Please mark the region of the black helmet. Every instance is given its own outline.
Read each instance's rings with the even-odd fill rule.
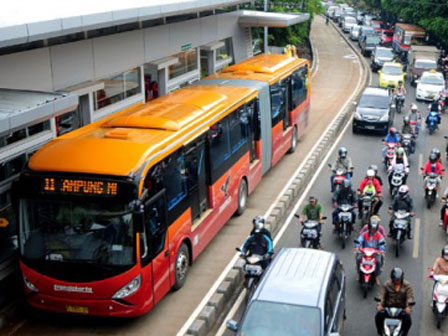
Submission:
[[[344,147],[340,147],[338,152],[339,156],[339,157],[344,158],[346,157],[348,152],[346,148]]]
[[[432,163],[436,163],[437,159],[437,155],[435,153],[431,153],[429,157],[430,162]]]
[[[400,282],[403,282],[404,276],[404,272],[400,267],[396,267],[392,269],[391,274],[391,279],[392,281],[396,280],[400,280]]]
[[[346,189],[350,189],[352,184],[351,181],[352,180],[346,179],[345,179],[343,183],[343,187]]]
[[[259,215],[253,218],[254,232],[257,233],[262,232],[260,231],[264,228],[265,222],[265,218],[262,216]]]
[[[441,154],[440,150],[438,148],[434,148],[431,150],[431,154],[435,154],[438,160],[440,158]]]

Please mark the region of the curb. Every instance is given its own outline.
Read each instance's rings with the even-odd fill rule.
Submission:
[[[346,125],[352,118],[352,107],[349,103],[343,111],[333,120],[331,125],[324,137],[317,147],[314,154],[306,161],[302,168],[288,186],[282,196],[275,205],[267,217],[267,227],[275,236],[282,225],[292,207],[306,187],[308,182],[340,133]],[[229,308],[233,305],[243,288],[243,272],[242,268],[245,262],[239,258],[211,298],[187,330],[186,336],[206,336],[212,331],[215,323],[227,313],[223,307]],[[360,96],[362,91],[369,83],[371,79],[371,75],[370,68],[364,58],[340,31],[333,25],[333,26],[344,39],[357,56],[364,71],[362,83],[357,91],[356,100]],[[310,42],[312,48],[313,60],[315,54],[314,45]],[[312,70],[314,66],[316,62],[313,61]],[[213,313],[209,312],[213,309]]]

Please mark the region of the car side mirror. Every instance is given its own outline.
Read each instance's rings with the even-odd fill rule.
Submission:
[[[227,328],[232,331],[235,332],[239,331],[238,330],[238,325],[236,321],[234,320],[228,320],[226,324]]]

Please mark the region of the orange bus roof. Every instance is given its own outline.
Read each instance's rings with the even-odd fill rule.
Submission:
[[[242,79],[263,81],[271,84],[286,76],[299,66],[310,62],[308,60],[276,54],[268,55],[261,54],[242,62],[228,67],[219,73],[208,76],[207,79],[215,79],[220,78],[231,79]]]
[[[422,28],[418,26],[411,24],[402,23],[398,23],[395,25],[401,28],[406,31],[412,31],[426,33],[425,29]]]
[[[210,85],[183,88],[155,100],[147,104],[139,103],[104,119],[57,138],[41,148],[30,160],[29,167],[34,171],[43,171],[100,174],[120,176],[129,176],[138,171],[146,161],[153,163],[159,161],[192,139],[206,131],[210,126],[242,104],[254,98],[257,94],[256,90],[251,88]]]

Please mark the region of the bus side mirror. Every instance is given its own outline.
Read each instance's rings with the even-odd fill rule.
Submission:
[[[144,208],[143,204],[139,204],[136,208],[133,213],[133,219],[136,231],[142,233],[140,232],[144,232]]]

